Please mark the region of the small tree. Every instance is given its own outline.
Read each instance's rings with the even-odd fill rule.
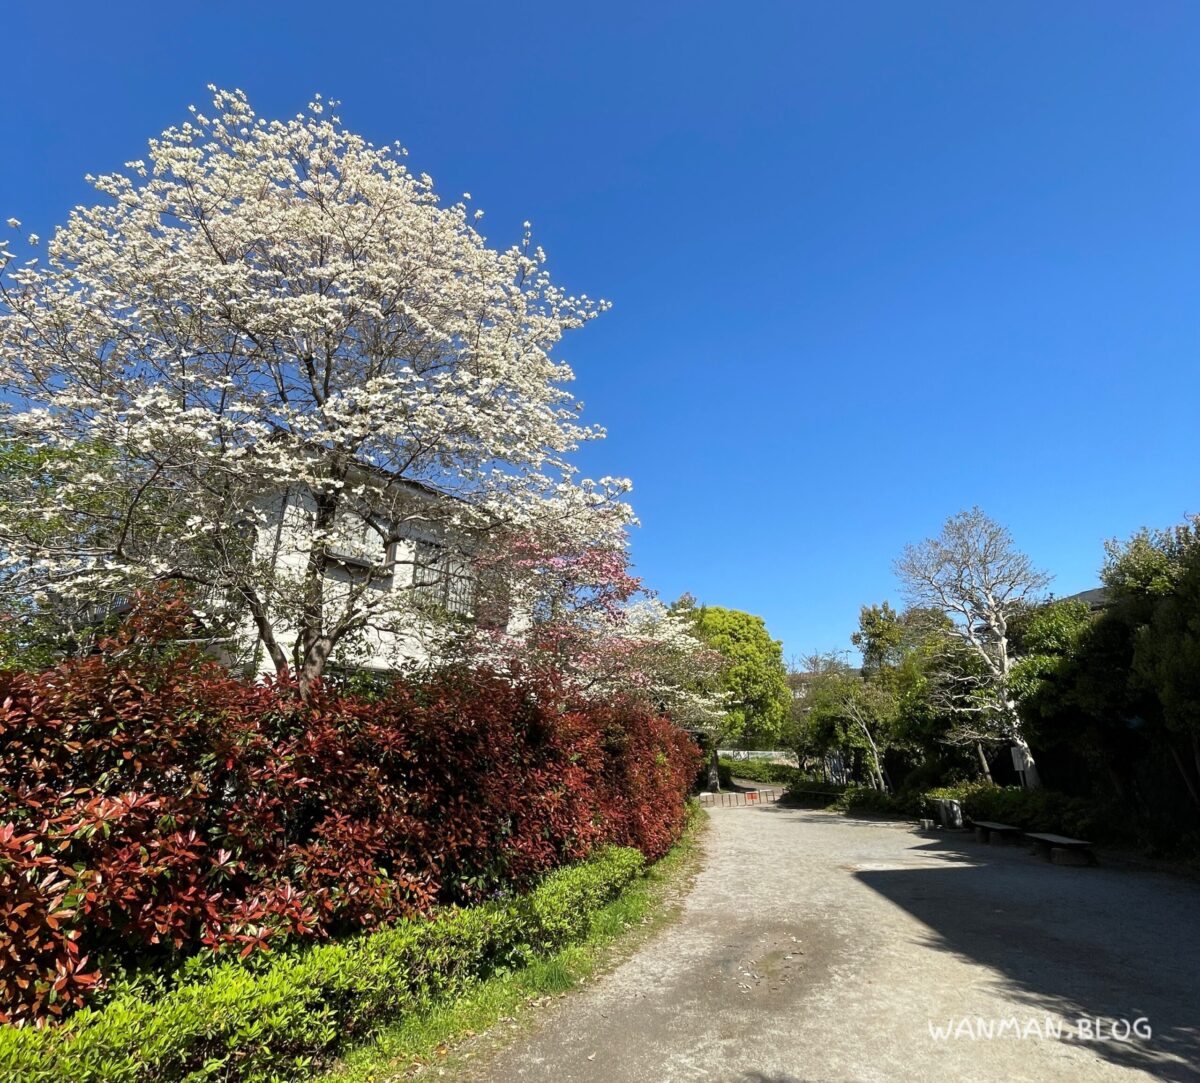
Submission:
[[[1027,784],[1034,788],[1040,782],[1009,683],[1014,660],[1010,647],[1009,626],[1016,614],[1038,598],[1051,579],[1016,548],[1010,532],[976,507],[949,517],[938,536],[906,547],[895,569],[912,604],[940,609],[949,619],[938,674],[944,704],[957,720],[952,739],[975,744],[984,770],[988,769],[981,745],[1009,742],[1024,751]]]
[[[895,741],[898,701],[888,682],[876,679],[850,667],[839,653],[814,654],[804,661],[805,682],[800,706],[805,716],[810,740],[825,753],[835,749],[860,756],[871,785],[882,792],[891,790],[883,757]]]
[[[851,634],[851,643],[862,652],[863,670],[868,673],[878,673],[888,666],[898,665],[902,657],[905,640],[905,626],[900,615],[885,601],[880,605],[862,606],[860,610],[859,630]]]

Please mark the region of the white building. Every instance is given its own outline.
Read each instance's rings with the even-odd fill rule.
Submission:
[[[368,497],[344,498],[324,533],[317,528],[318,500],[309,486],[292,486],[256,503],[257,525],[252,559],[262,567],[255,579],[275,585],[276,598],[272,613],[300,614],[305,600],[305,582],[320,574],[322,602],[327,615],[353,611],[366,615],[333,656],[333,664],[383,671],[428,658],[434,641],[444,638],[447,628],[475,622],[516,632],[525,622],[513,616],[507,601],[498,599],[496,590],[481,591],[474,558],[486,540],[456,525],[457,498],[417,483],[383,476],[365,486]],[[238,653],[245,658],[245,643],[252,642],[250,669],[263,674],[275,671],[255,621],[249,615],[240,622]],[[273,617],[270,624],[275,640],[290,654],[298,633],[298,615],[286,620]]]

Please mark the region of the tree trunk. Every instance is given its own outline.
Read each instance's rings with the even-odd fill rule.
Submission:
[[[322,677],[332,650],[333,644],[327,636],[321,636],[307,648],[304,654],[303,661],[298,674],[299,690],[302,698],[307,701],[314,686]]]
[[[983,778],[990,783],[994,782],[981,741],[976,740],[974,743]]]
[[[712,744],[709,767],[708,788],[709,792],[716,793],[720,792],[719,762],[718,755],[717,741],[714,739]]]
[[[1032,790],[1041,788],[1040,776],[1030,748],[1021,736],[1017,735],[1014,739],[1014,743],[1024,751],[1027,766],[1024,775],[1024,787]]]
[[[325,593],[325,578],[329,563],[327,546],[323,543],[310,546],[304,573],[304,601],[299,617],[299,632],[294,648],[298,683],[302,698],[308,699],[313,685],[321,676],[332,647],[326,632]],[[314,492],[315,508],[313,535],[322,534],[334,525],[340,498],[328,494]]]
[[[1200,793],[1188,770],[1185,762],[1173,740],[1168,736],[1168,743],[1180,774],[1184,781],[1192,801],[1195,806],[1200,810]]]
[[[873,738],[868,725],[863,718],[859,717],[856,720],[869,745],[873,768],[873,785],[877,783],[878,789],[883,793],[888,793],[888,786],[884,775],[883,768],[877,745]]]

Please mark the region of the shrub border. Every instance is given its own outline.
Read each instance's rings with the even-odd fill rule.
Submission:
[[[423,1067],[435,1065],[450,1077],[509,1046],[522,1030],[536,1024],[536,1011],[552,997],[562,996],[592,976],[619,963],[681,913],[686,891],[701,863],[702,853],[699,840],[711,821],[695,801],[689,802],[684,834],[664,856],[646,868],[645,874],[593,915],[587,936],[521,969],[497,973],[471,985],[460,995],[386,1025],[372,1040],[349,1049],[328,1072],[313,1079],[311,1083],[380,1083],[409,1078]]]
[[[232,962],[214,967],[202,980],[177,987],[154,1003],[121,996],[100,1010],[82,1009],[57,1028],[0,1028],[0,1077],[40,1083],[70,1079],[75,1083],[136,1083],[215,1080],[251,1083],[310,1076],[347,1044],[367,1039],[385,1023],[458,995],[469,983],[503,970],[524,966],[586,936],[594,915],[645,871],[645,860],[637,850],[611,847],[580,864],[551,872],[529,894],[465,909],[447,908],[428,921],[401,921],[379,932],[282,956],[256,971]]]

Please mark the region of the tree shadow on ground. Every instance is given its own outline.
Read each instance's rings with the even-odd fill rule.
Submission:
[[[723,784],[721,787],[722,792],[734,792],[741,793],[748,792],[760,789],[771,788],[767,784],[761,783],[757,783],[752,780],[744,779],[733,777],[728,785]]]
[[[1029,1019],[1058,1018],[1069,1026],[1077,1020],[1147,1020],[1153,1032],[1149,1039],[1088,1041],[1090,1050],[1111,1062],[1172,1081],[1200,1080],[1200,1021],[1197,1017],[1196,975],[1200,972],[1200,886],[1173,877],[1102,868],[1052,866],[1017,846],[997,847],[975,842],[966,832],[929,837],[899,856],[898,864],[921,862],[918,868],[859,869],[854,877],[920,921],[929,931],[916,942],[989,967],[1000,976],[994,992],[1020,1004],[1026,1015],[1014,1011],[1022,1025]]]

